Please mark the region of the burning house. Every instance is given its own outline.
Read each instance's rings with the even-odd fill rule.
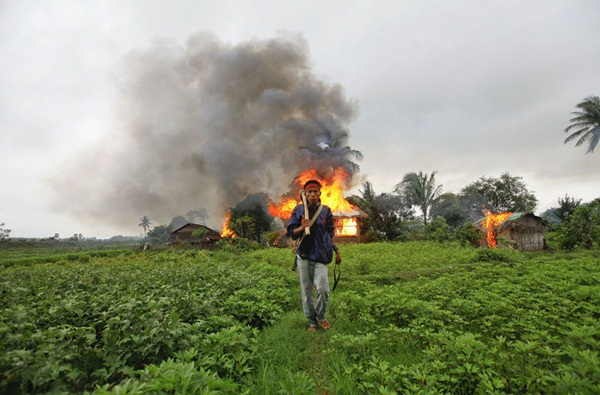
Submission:
[[[172,247],[189,246],[202,249],[215,249],[217,241],[221,240],[221,236],[218,232],[203,225],[188,223],[171,232],[166,244]]]
[[[293,190],[289,195],[283,197],[278,204],[271,203],[269,207],[269,211],[272,216],[280,218],[286,223],[290,219],[292,211],[296,205],[301,202],[300,195],[300,188],[307,181],[311,179],[316,179],[322,184],[321,195],[321,202],[331,208],[334,219],[336,242],[360,242],[360,219],[369,216],[357,207],[350,204],[343,196],[344,187],[349,176],[345,173],[343,169],[337,168],[330,177],[323,177],[319,176],[316,170],[309,170],[302,173],[295,179]],[[284,241],[281,237],[278,242],[279,246],[289,245],[289,241]]]
[[[488,213],[486,217],[476,222],[476,226],[482,233],[482,238],[480,244],[482,247],[495,248],[499,245],[502,246],[511,246],[516,249],[523,251],[538,251],[546,249],[545,229],[547,225],[546,221],[532,213],[524,212],[512,213],[508,212],[496,214]]]

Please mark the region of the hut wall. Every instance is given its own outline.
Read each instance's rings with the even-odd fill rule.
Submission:
[[[334,238],[334,242],[339,244],[350,243],[359,243],[361,242],[359,234],[355,236],[335,236]]]
[[[545,229],[543,225],[534,218],[521,218],[510,226],[502,230],[498,235],[500,237],[509,239],[514,242],[514,248],[523,251],[538,251],[546,249],[545,233]]]

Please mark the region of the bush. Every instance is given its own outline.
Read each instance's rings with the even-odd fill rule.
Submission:
[[[467,246],[469,245],[474,247],[478,247],[482,236],[481,232],[471,223],[461,225],[463,226],[456,228],[455,233],[457,239],[462,245]]]
[[[265,242],[268,246],[274,246],[274,244],[277,239],[282,233],[282,231],[271,231],[273,232],[269,232],[263,235],[263,238]]]
[[[223,251],[232,252],[245,252],[257,250],[264,248],[265,247],[255,241],[240,237],[236,237],[234,238],[226,238],[218,241],[216,244],[219,249]]]
[[[452,232],[444,217],[438,216],[428,224],[425,229],[428,241],[429,240],[440,242],[450,241],[455,238]]]
[[[505,250],[496,248],[497,249],[485,248],[481,248],[476,251],[476,256],[473,260],[473,262],[506,262],[510,261],[510,260]]]

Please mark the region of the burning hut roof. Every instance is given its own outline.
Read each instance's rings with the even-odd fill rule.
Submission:
[[[344,211],[332,211],[332,215],[335,217],[356,218],[364,218],[368,217],[368,214],[367,214],[359,208],[355,206],[351,205],[351,209]]]
[[[529,212],[518,212],[516,213],[503,213],[507,216],[497,223],[492,225],[492,229],[488,229],[486,225],[486,221],[489,217],[489,215],[475,222],[475,226],[488,236],[482,240],[482,245],[486,245],[493,248],[495,244],[490,245],[490,232],[493,238],[492,243],[499,238],[507,240],[508,244],[519,250],[528,251],[544,250],[546,248],[545,233],[545,227],[549,224],[545,220]]]

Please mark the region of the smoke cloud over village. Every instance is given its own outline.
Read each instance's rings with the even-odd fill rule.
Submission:
[[[358,105],[346,96],[341,85],[321,80],[311,69],[308,44],[300,34],[282,34],[272,39],[248,41],[234,45],[223,42],[210,33],[193,35],[183,44],[158,40],[150,48],[129,53],[115,74],[120,94],[115,106],[117,122],[113,131],[76,156],[68,159],[52,175],[53,202],[56,209],[96,223],[131,229],[142,215],[150,216],[154,225],[167,224],[173,217],[205,207],[210,215],[207,224],[218,229],[228,209],[251,194],[265,193],[273,200],[290,191],[290,184],[299,172],[312,167],[324,172],[335,167],[343,167],[350,176],[355,170],[344,157],[350,124],[356,117]]]

